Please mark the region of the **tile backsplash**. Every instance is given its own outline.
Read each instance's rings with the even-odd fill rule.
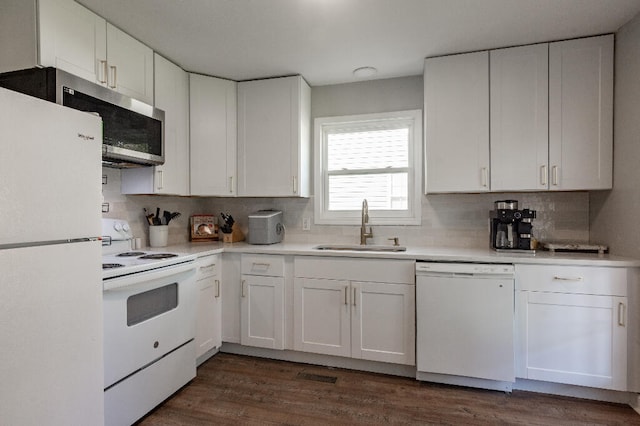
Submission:
[[[537,217],[533,223],[534,236],[540,241],[589,241],[589,194],[585,192],[541,192],[535,193],[445,194],[422,196],[422,226],[373,226],[374,244],[389,244],[387,238],[399,236],[401,245],[412,246],[487,247],[489,243],[489,213],[495,200],[514,199],[519,201],[519,207],[537,210]],[[109,213],[103,213],[103,217],[120,218],[128,220],[136,237],[142,238],[144,246],[148,245],[148,227],[144,218],[143,207],[155,213],[156,207],[173,212],[178,210],[182,215],[170,223],[169,230],[169,244],[177,244],[189,241],[189,217],[194,214],[219,214],[223,212],[232,214],[245,234],[248,228],[247,215],[259,209],[282,209],[286,231],[285,241],[303,243],[359,243],[359,226],[313,225],[313,199],[281,198],[207,198],[164,196],[133,196],[120,194],[120,170],[103,168],[103,175],[107,177],[107,183],[103,185],[104,202],[109,204]],[[311,218],[311,230],[302,231],[302,222],[305,217]]]

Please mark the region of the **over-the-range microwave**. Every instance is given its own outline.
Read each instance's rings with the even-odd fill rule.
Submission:
[[[80,78],[58,69],[50,68],[34,68],[0,74],[0,86],[76,109],[99,114],[103,121],[103,165],[120,168],[156,165],[164,164],[164,111],[132,98],[123,95],[107,88]]]

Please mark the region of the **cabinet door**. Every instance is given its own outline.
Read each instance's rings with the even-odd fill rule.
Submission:
[[[235,196],[236,190],[236,83],[232,81],[195,74],[190,74],[190,88],[191,170],[190,174],[191,184],[191,194],[199,196]]]
[[[39,33],[39,65],[58,68],[92,82],[98,82],[105,79],[104,70],[104,65],[107,58],[106,49],[106,21],[102,18],[72,0],[38,0]]]
[[[450,192],[483,192],[489,190],[489,72],[488,51],[426,59],[424,75],[426,182],[425,193]]]
[[[261,347],[273,349],[284,349],[284,277],[273,277],[246,275],[242,275],[241,324],[241,345]]]
[[[202,258],[198,259],[196,280],[199,290],[199,292],[196,321],[196,358],[200,357],[210,350],[221,345],[221,285],[218,273],[220,266],[220,256],[207,256]]]
[[[495,50],[490,51],[490,129],[491,191],[526,190],[546,190],[548,186],[548,43],[535,45]]]
[[[238,194],[242,196],[308,196],[309,151],[310,89],[300,76],[242,82],[238,83],[238,166],[239,178]]]
[[[154,101],[153,92],[153,50],[107,22],[107,63],[108,67],[107,78],[107,85],[118,92],[146,103],[153,105]]]
[[[549,154],[551,190],[610,189],[612,185],[613,97],[613,35],[564,41],[550,44],[549,53],[549,134],[550,150]]]
[[[351,357],[363,359],[400,364],[415,365],[415,285],[362,282],[352,282],[352,322],[351,326],[352,346]]]
[[[351,298],[349,281],[338,280],[302,278],[296,278],[294,284],[294,349],[300,351],[347,357],[351,357],[350,308]]]
[[[519,350],[518,376],[530,379],[626,391],[627,340],[626,321],[627,298],[623,297],[537,292],[528,292],[524,291],[517,294]]]
[[[225,342],[236,343],[240,343],[241,339],[241,286],[242,282],[241,277],[241,255],[238,253],[224,253],[222,256],[222,276],[221,278],[223,303],[221,308],[222,314],[222,340]]]
[[[209,277],[196,282],[199,288],[199,295],[197,313],[196,342],[196,358],[200,357],[208,351],[220,345],[220,334],[218,330],[220,327],[220,322],[218,316],[219,311],[220,281],[215,277]]]
[[[179,67],[159,55],[155,55],[155,106],[165,111],[165,129],[164,136],[165,164],[153,167],[142,167],[122,170],[121,193],[126,194],[156,194],[189,195],[189,85],[188,74]]]

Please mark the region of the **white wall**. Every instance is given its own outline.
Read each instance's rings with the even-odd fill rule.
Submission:
[[[600,241],[609,245],[611,254],[640,258],[640,233],[637,229],[635,214],[640,210],[640,60],[640,14],[620,29],[616,35],[615,54],[614,124],[614,189],[609,191],[591,193],[590,213],[591,240],[595,242]]]

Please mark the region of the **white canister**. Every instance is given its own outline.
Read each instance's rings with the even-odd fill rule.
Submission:
[[[168,238],[168,225],[157,225],[153,226],[149,226],[149,237],[150,247],[163,247],[167,246]]]

